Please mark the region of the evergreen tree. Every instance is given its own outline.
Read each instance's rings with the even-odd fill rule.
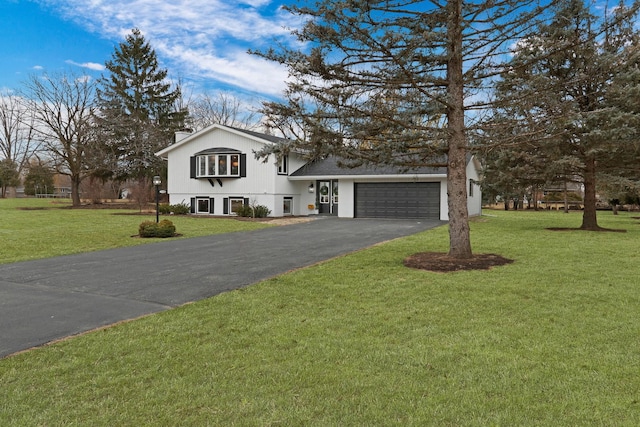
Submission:
[[[25,193],[26,195],[45,194],[54,194],[54,171],[49,167],[38,161],[36,162],[31,162],[28,167],[28,172],[24,181]]]
[[[0,197],[5,198],[6,196],[6,191],[8,187],[14,187],[20,184],[20,178],[18,170],[18,165],[12,160],[8,158],[0,160]]]
[[[609,173],[603,175],[600,180],[605,182],[608,190],[614,187],[611,183],[619,183],[619,191],[629,194],[638,194],[640,186],[640,136],[640,36],[637,32],[627,39],[632,41],[626,44],[622,52],[622,58],[618,61],[624,65],[614,77],[612,87],[608,97],[609,107],[618,113],[612,118],[616,124],[612,138],[623,141],[627,154],[620,163],[614,176]],[[634,32],[633,22],[626,29],[625,35]],[[630,198],[625,196],[622,200]]]
[[[372,164],[393,165],[408,171],[419,166],[446,166],[448,170],[449,256],[462,259],[472,257],[468,222],[466,165],[470,133],[473,128],[471,110],[487,108],[478,94],[483,92],[487,83],[499,70],[508,46],[532,27],[541,12],[537,1],[501,1],[340,0],[336,1],[302,2],[302,6],[287,6],[288,10],[307,20],[302,29],[294,33],[309,50],[281,47],[260,54],[267,58],[287,65],[290,75],[285,102],[267,103],[264,108],[268,123],[278,130],[298,126],[302,129],[288,146],[274,148],[283,151],[298,147],[316,158],[331,154],[342,158],[345,165]]]
[[[578,181],[584,185],[584,209],[581,229],[598,230],[596,214],[596,186],[598,174],[620,174],[629,163],[636,164],[640,160],[634,138],[630,137],[630,122],[632,114],[623,112],[628,101],[617,96],[618,106],[613,101],[614,94],[620,89],[619,76],[630,64],[623,53],[631,46],[637,46],[638,36],[633,27],[638,6],[626,7],[621,3],[610,17],[600,19],[592,14],[582,0],[564,0],[559,2],[553,18],[550,22],[539,26],[537,34],[520,41],[514,58],[497,87],[498,108],[489,134],[502,145],[501,150],[521,152],[525,149],[532,157],[543,161],[545,166],[538,171],[539,177],[558,182]],[[519,94],[519,102],[513,102],[514,94]]]
[[[180,87],[173,88],[167,78],[168,70],[160,68],[156,53],[138,29],[133,29],[131,34],[116,48],[110,60],[106,62],[106,67],[110,74],[100,79],[97,93],[99,104],[99,120],[102,156],[97,159],[101,172],[96,175],[123,180],[130,178],[140,180],[161,173],[164,169],[164,163],[153,154],[172,143],[174,132],[184,127],[187,111],[176,108],[181,96]]]

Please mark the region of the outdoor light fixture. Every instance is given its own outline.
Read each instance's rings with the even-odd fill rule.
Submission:
[[[154,176],[153,179],[153,185],[155,186],[156,194],[156,223],[160,222],[159,221],[159,187],[161,184],[161,180],[160,176]]]
[[[311,183],[308,188],[308,192],[310,193],[314,193],[314,185],[315,184]]]

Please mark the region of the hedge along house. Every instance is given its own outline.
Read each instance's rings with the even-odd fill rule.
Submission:
[[[168,191],[171,204],[188,203],[193,214],[220,215],[234,215],[234,209],[240,205],[263,205],[272,211],[270,216],[278,217],[289,215],[305,216],[315,214],[352,218],[424,218],[448,220],[446,185],[446,168],[419,168],[406,173],[390,167],[373,167],[341,168],[333,158],[307,163],[301,155],[293,152],[281,158],[271,155],[266,159],[256,159],[254,154],[266,145],[276,143],[282,139],[270,135],[218,125],[213,125],[193,134],[181,132],[176,134],[176,143],[155,154],[168,161]],[[468,207],[470,216],[481,215],[481,195],[479,185],[479,163],[471,156],[467,164],[468,190]]]

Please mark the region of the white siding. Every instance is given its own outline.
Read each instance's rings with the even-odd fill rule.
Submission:
[[[338,216],[345,218],[353,218],[355,215],[355,181],[352,179],[339,179],[339,191],[340,197],[338,207]]]
[[[214,199],[214,215],[224,215],[224,198],[248,198],[250,204],[266,205],[272,212],[270,216],[283,216],[283,197],[293,197],[294,215],[307,215],[314,212],[307,209],[307,194],[302,200],[301,192],[307,188],[299,182],[289,182],[287,175],[278,175],[275,156],[271,155],[266,161],[255,158],[254,152],[263,148],[264,144],[241,134],[236,134],[220,128],[214,128],[209,131],[205,131],[191,136],[190,140],[176,146],[167,153],[168,161],[168,191],[171,204],[190,203],[192,198],[208,197]],[[190,158],[200,151],[219,147],[234,149],[246,154],[246,177],[234,178],[219,178],[221,186],[217,179],[194,179],[190,177]],[[289,174],[304,164],[303,160],[292,154],[289,159]]]
[[[479,183],[479,176],[476,161],[473,157],[469,163],[468,163],[466,171],[467,177],[467,196],[468,212],[469,216],[480,216],[482,213],[482,195]],[[471,182],[473,182],[473,194],[472,197],[469,193]]]
[[[214,201],[214,215],[224,215],[224,198],[239,198],[248,199],[251,204],[265,205],[272,211],[271,216],[283,216],[284,197],[291,197],[293,202],[293,215],[303,216],[318,213],[315,205],[317,194],[308,192],[309,185],[315,184],[318,179],[335,179],[339,180],[340,198],[337,212],[340,217],[352,218],[355,214],[355,182],[440,182],[440,220],[448,220],[447,184],[445,175],[405,176],[372,175],[352,177],[334,176],[317,176],[301,179],[290,180],[288,175],[279,175],[275,156],[270,156],[266,161],[255,158],[254,152],[261,150],[267,142],[256,137],[222,126],[215,125],[192,135],[179,134],[175,144],[158,153],[168,159],[168,191],[171,203],[191,203],[192,198],[208,198]],[[235,178],[203,179],[194,179],[190,177],[190,158],[200,151],[222,147],[237,150],[246,155],[246,177]],[[479,185],[474,184],[473,195],[468,197],[468,210],[470,216],[481,215],[481,193]],[[467,167],[467,191],[469,191],[469,180],[478,181],[478,162],[472,158]],[[288,174],[293,173],[305,164],[302,158],[294,153],[289,155]]]
[[[448,208],[448,200],[447,181],[443,180],[441,182],[440,199],[441,197],[440,204],[440,220],[445,221],[449,221]]]

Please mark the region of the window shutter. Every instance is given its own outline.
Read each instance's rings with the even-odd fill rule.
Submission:
[[[214,214],[214,198],[210,198],[209,212],[210,214]]]
[[[223,201],[223,214],[227,215],[228,213],[229,215],[229,200],[228,198],[224,198]]]
[[[196,156],[192,156],[191,158],[190,156],[190,178],[196,178],[196,164],[197,158]]]
[[[249,204],[249,198],[244,198],[244,206],[248,206]]]
[[[241,154],[240,157],[240,176],[242,177],[246,177],[246,163],[247,155],[245,154]]]
[[[191,198],[191,206],[190,211],[192,214],[195,213],[196,209],[196,198]]]

